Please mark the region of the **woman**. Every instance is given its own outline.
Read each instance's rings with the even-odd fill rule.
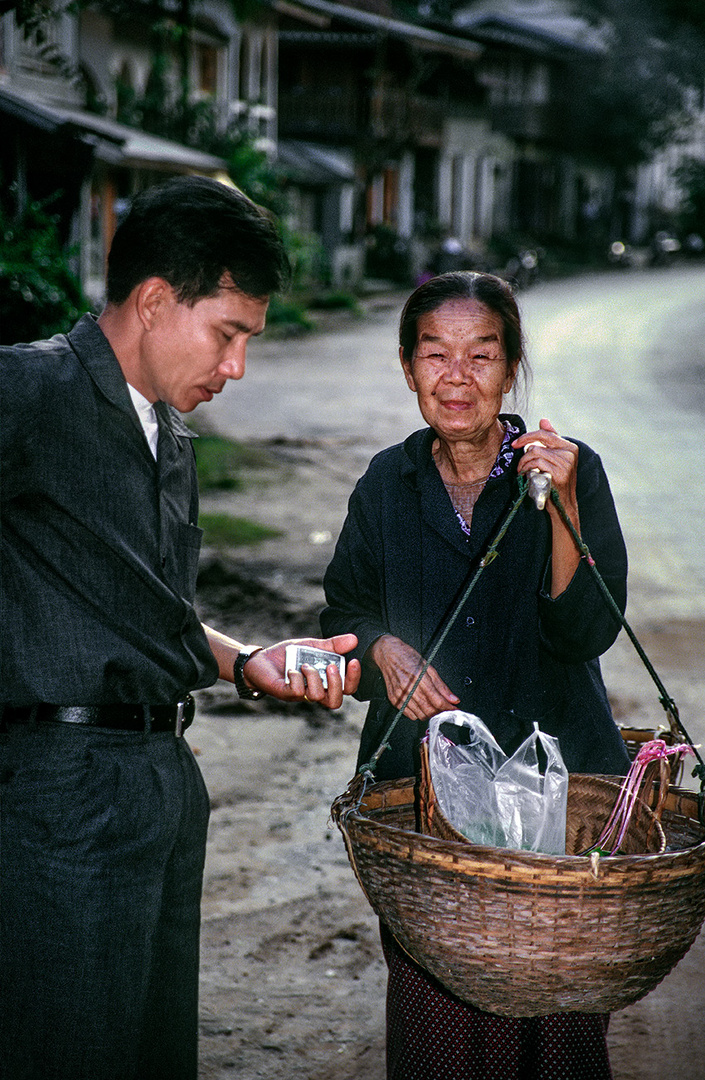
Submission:
[[[363,671],[358,697],[371,699],[357,763],[370,761],[414,682],[422,664],[517,495],[518,477],[536,469],[550,473],[567,515],[585,539],[603,577],[622,610],[626,603],[626,554],[607,479],[598,456],[587,445],[561,437],[547,419],[529,433],[521,417],[502,412],[504,398],[527,371],[519,313],[509,286],[499,278],[483,273],[455,272],[422,283],[407,301],[400,321],[400,357],[406,381],[428,426],[375,457],[351,497],[348,515],[324,581],[328,606],[320,616],[325,634],[355,632]],[[538,722],[542,731],[556,736],[570,772],[625,773],[630,762],[611,714],[597,658],[612,644],[619,631],[552,500],[542,512],[526,498],[499,546],[499,557],[484,570],[453,627],[411,698],[374,772],[377,780],[415,774],[419,742],[431,715],[452,708],[474,713],[486,723],[506,753],[512,753]],[[605,1040],[608,1017],[578,1014],[516,1020],[481,1012],[460,1002],[408,958],[382,926],[383,943],[390,972],[387,1002],[387,1064],[389,1080],[552,1080],[603,1080],[611,1076]]]

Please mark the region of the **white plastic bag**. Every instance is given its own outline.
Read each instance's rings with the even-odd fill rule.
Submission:
[[[484,723],[476,716],[458,711],[449,711],[434,716],[429,723],[429,761],[432,782],[439,808],[450,823],[473,843],[553,854],[565,854],[565,844],[568,773],[561,755],[557,739],[541,732],[535,723],[533,732],[508,759]],[[463,745],[456,745],[440,731],[440,725],[449,723],[469,729],[469,740]],[[545,761],[545,769],[541,769],[539,762],[539,746]]]

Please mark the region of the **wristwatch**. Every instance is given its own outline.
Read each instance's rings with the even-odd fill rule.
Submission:
[[[251,689],[245,681],[243,669],[247,661],[257,652],[262,651],[262,647],[256,646],[249,646],[241,649],[234,663],[233,674],[234,682],[238,695],[241,699],[252,700],[257,700],[265,696],[265,692],[259,690]]]

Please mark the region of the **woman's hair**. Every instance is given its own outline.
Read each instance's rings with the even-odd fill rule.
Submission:
[[[214,295],[227,274],[242,292],[251,297],[262,298],[280,290],[288,283],[290,271],[286,252],[271,216],[240,191],[210,178],[189,176],[176,178],[145,190],[135,197],[127,214],[116,230],[108,259],[107,300],[115,304],[124,303],[134,287],[150,277],[163,277],[173,288],[179,301],[193,305],[200,298]]]
[[[404,362],[411,364],[417,342],[419,318],[436,310],[445,303],[452,300],[474,300],[481,303],[501,319],[508,364],[516,367],[516,374],[526,385],[530,378],[530,370],[525,351],[525,345],[519,310],[511,288],[506,281],[492,274],[470,271],[453,271],[434,277],[423,283],[411,294],[404,307],[400,318],[399,342]]]

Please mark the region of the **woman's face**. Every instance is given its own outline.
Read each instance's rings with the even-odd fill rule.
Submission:
[[[511,390],[517,365],[510,365],[506,358],[502,319],[480,302],[472,299],[454,299],[445,302],[435,310],[419,317],[417,325],[417,340],[411,364],[401,360],[408,385],[417,395],[420,410],[427,424],[448,442],[476,441],[492,429],[501,410],[503,395]]]

